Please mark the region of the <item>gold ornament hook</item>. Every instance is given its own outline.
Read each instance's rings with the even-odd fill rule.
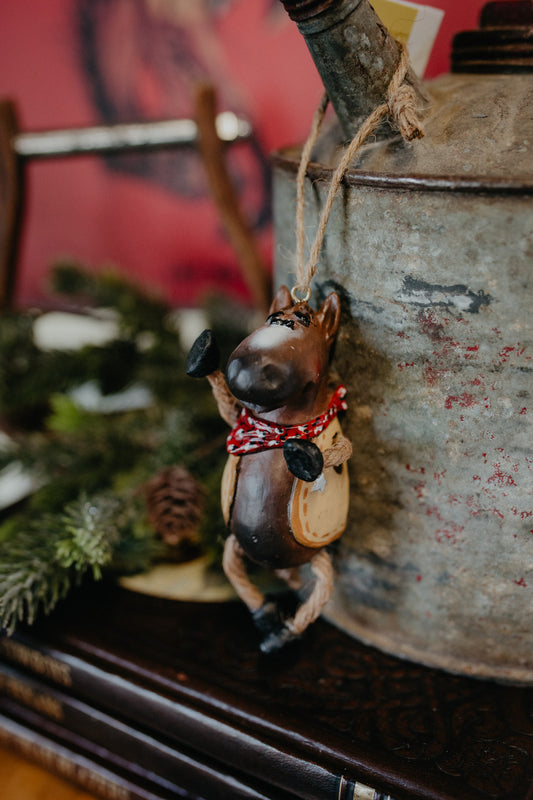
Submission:
[[[309,286],[305,291],[296,285],[290,290],[291,299],[296,303],[305,303],[309,300],[311,295],[311,290]],[[298,297],[298,291],[302,292],[302,297]]]

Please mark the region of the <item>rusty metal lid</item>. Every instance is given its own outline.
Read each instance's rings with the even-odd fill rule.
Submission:
[[[482,12],[479,31],[460,34],[454,40],[454,72],[424,84],[431,102],[424,121],[425,137],[412,143],[405,143],[400,137],[367,143],[361,152],[359,160],[347,173],[345,182],[423,190],[478,191],[533,194],[533,42],[533,2],[529,0],[508,0],[487,4]],[[327,178],[342,153],[342,133],[334,127],[321,138],[308,173],[317,178]],[[300,156],[286,152],[278,161],[279,165],[292,170],[291,160]]]
[[[374,146],[367,144],[356,171],[375,172],[386,172],[393,176],[426,176],[428,185],[433,180],[446,180],[451,188],[471,187],[476,190],[533,190],[533,76],[521,74],[505,75],[487,75],[468,73],[445,75],[425,85],[431,100],[431,107],[425,122],[425,135],[423,139],[410,144],[397,140]]]

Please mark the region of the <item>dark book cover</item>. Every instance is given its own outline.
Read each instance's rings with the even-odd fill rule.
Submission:
[[[45,731],[57,741],[70,746],[75,741],[80,752],[85,752],[90,756],[97,755],[102,765],[127,771],[132,780],[149,781],[155,785],[179,796],[201,800],[295,800],[293,796],[253,781],[245,781],[242,777],[228,772],[224,765],[198,758],[184,746],[178,750],[168,743],[103,712],[25,672],[0,661],[0,710],[22,723],[32,725],[39,731]]]
[[[209,604],[167,601],[130,592],[113,585],[99,585],[79,591],[50,616],[0,642],[0,654],[101,710],[192,751],[305,800],[346,800],[388,793],[397,800],[531,800],[533,796],[533,689],[501,685],[453,675],[400,660],[360,644],[321,619],[296,646],[276,657],[262,657],[249,615],[241,603]]]
[[[53,736],[54,725],[51,733],[45,721],[38,729],[22,719],[12,718],[0,702],[0,744],[18,753],[28,760],[65,779],[88,792],[105,800],[203,800],[181,791],[178,787],[163,789],[138,778],[110,764],[103,765],[99,757],[98,748],[90,743],[78,750],[78,737],[71,737],[72,741],[64,743]]]

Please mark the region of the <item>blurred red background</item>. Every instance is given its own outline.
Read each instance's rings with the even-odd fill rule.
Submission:
[[[220,110],[232,109],[250,120],[256,133],[252,141],[231,146],[230,167],[265,258],[270,262],[271,244],[268,155],[276,148],[305,139],[322,88],[304,42],[278,0],[49,0],[44,4],[26,0],[2,1],[0,33],[0,96],[15,99],[22,131],[188,116],[193,114],[192,87],[199,78],[208,78],[218,87]],[[195,150],[175,150],[157,153],[33,161],[26,170],[27,204],[18,268],[17,301],[24,305],[42,302],[46,295],[46,278],[51,263],[65,256],[95,267],[112,262],[144,284],[160,289],[174,305],[196,305],[207,292],[222,291],[244,302],[251,300],[207,190],[200,159]],[[446,12],[425,75],[430,78],[447,70],[453,33],[476,26],[483,0],[425,0]]]

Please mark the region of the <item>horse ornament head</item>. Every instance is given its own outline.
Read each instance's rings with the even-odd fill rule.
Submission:
[[[294,300],[286,286],[281,286],[271,305],[266,321],[238,345],[229,358],[226,373],[229,390],[245,406],[253,410],[266,412],[284,407],[296,414],[299,409],[304,413],[315,400],[322,383],[327,380],[330,350],[338,328],[340,316],[340,300],[334,291],[327,297],[318,311],[314,311],[305,301]]]

